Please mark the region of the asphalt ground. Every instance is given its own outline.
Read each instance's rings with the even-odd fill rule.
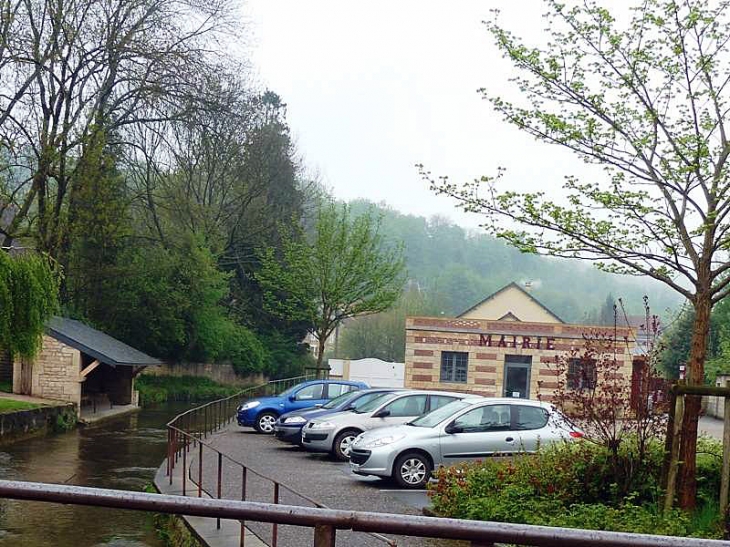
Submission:
[[[257,476],[255,471],[280,482],[279,503],[312,507],[314,505],[294,492],[300,493],[332,509],[352,510],[417,515],[421,515],[423,507],[429,504],[426,492],[401,490],[392,483],[375,478],[361,477],[352,474],[347,463],[338,462],[323,454],[310,453],[299,447],[283,443],[270,436],[258,434],[250,429],[232,425],[207,439],[218,450],[249,467],[246,478],[246,500],[273,503],[274,487],[270,480]],[[242,472],[241,467],[223,457],[221,469],[221,497],[229,499],[241,499]],[[277,543],[279,547],[300,547],[313,544],[313,529],[291,526],[279,526],[277,530]],[[218,470],[218,455],[204,447],[202,473],[204,490],[217,498]],[[387,543],[368,534],[357,532],[337,531],[337,545],[384,547]],[[397,541],[397,546],[452,547],[467,545],[463,542],[399,536],[389,536]],[[272,524],[247,522],[247,526],[266,543],[272,545]],[[199,474],[199,446],[190,453],[190,475],[197,482]]]

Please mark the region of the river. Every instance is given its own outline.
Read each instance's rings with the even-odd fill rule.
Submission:
[[[121,417],[93,426],[83,427],[68,433],[34,438],[0,448],[0,476],[4,479],[67,484],[140,491],[151,482],[166,453],[166,434],[164,426],[169,419],[186,408],[179,404],[166,404]],[[5,500],[0,503],[0,547],[162,547],[163,543],[156,535],[150,515],[140,512],[43,503],[18,502]]]

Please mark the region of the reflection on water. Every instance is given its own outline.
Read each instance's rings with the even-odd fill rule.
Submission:
[[[0,476],[4,479],[68,484],[139,491],[152,481],[155,472],[165,455],[166,434],[163,425],[184,407],[171,404],[158,407],[64,434],[32,439],[0,448]],[[20,546],[27,547],[161,547],[162,543],[155,535],[149,516],[139,512],[42,503],[19,502],[5,500],[0,503],[0,547]]]

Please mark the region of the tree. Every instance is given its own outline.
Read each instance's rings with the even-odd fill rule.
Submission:
[[[25,253],[13,258],[8,252],[0,250],[0,348],[25,358],[32,358],[40,347],[46,321],[58,310],[58,275],[52,268],[46,256]]]
[[[305,320],[318,341],[318,353],[317,368],[321,370],[326,341],[338,325],[349,318],[381,312],[391,307],[401,294],[405,280],[404,263],[401,248],[388,246],[380,231],[380,221],[371,211],[351,219],[349,207],[332,202],[322,205],[317,217],[314,232],[307,242],[303,234],[282,231],[282,247],[280,257],[271,246],[260,251],[261,269],[255,274],[264,291],[264,305],[266,310],[277,316]]]
[[[406,317],[416,315],[432,315],[439,312],[428,301],[425,294],[414,285],[409,283],[409,287],[391,308],[383,312],[363,317],[359,317],[347,322],[342,331],[340,347],[337,357],[344,357],[349,359],[378,358],[385,361],[398,362],[403,362],[405,358],[405,325]]]
[[[729,57],[723,54],[729,37],[729,4],[695,0],[679,3],[669,0],[654,0],[637,4],[628,18],[615,18],[609,9],[590,1],[571,7],[557,0],[545,0],[550,38],[545,46],[529,46],[494,20],[486,24],[500,49],[521,74],[516,79],[523,102],[516,103],[481,90],[505,120],[543,142],[566,148],[588,163],[602,166],[606,177],[584,180],[572,175],[566,176],[564,201],[552,200],[545,192],[529,193],[500,188],[505,172],[463,185],[452,184],[447,178],[435,179],[422,170],[436,191],[455,197],[465,210],[487,214],[492,232],[525,252],[596,261],[598,267],[611,272],[649,276],[664,283],[688,299],[695,312],[687,378],[691,384],[703,383],[711,307],[730,293],[728,250],[730,246],[730,179],[728,175],[730,148],[727,130]],[[687,401],[681,432],[679,503],[684,508],[694,507],[696,500],[696,441],[700,399],[692,396]]]

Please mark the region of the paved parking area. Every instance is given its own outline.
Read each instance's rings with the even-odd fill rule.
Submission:
[[[373,478],[359,477],[351,473],[348,464],[334,461],[325,455],[309,453],[298,447],[285,444],[270,436],[259,435],[251,430],[232,425],[210,438],[209,442],[222,452],[246,464],[250,469],[266,475],[330,508],[339,509],[421,515],[421,509],[429,503],[425,491],[403,491],[388,482]],[[241,499],[241,468],[223,458],[221,477],[223,496],[230,499]],[[278,530],[278,544],[282,547],[299,547],[312,544],[313,533],[310,529],[281,525]],[[247,500],[273,502],[273,484],[249,472],[247,476]],[[217,455],[203,451],[203,482],[206,490],[214,494],[217,487]],[[387,543],[362,533],[338,532],[338,545],[383,547]],[[401,546],[456,547],[464,544],[460,542],[418,538],[396,537],[397,544]],[[309,502],[282,487],[279,502],[287,504],[312,506]],[[272,530],[270,525],[246,523],[266,543],[271,543]],[[191,474],[195,479],[198,475],[197,453],[191,460]]]

